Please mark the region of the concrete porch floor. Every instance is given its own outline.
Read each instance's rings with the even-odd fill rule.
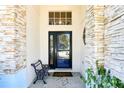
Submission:
[[[80,73],[76,72],[74,73],[73,71],[72,75],[73,73],[73,77],[53,77],[52,74],[54,73],[50,73],[50,76],[46,78],[46,80],[47,84],[42,84],[44,83],[40,80],[38,80],[35,84],[31,84],[29,88],[85,88],[85,84],[84,83],[80,78],[81,74],[80,76]]]

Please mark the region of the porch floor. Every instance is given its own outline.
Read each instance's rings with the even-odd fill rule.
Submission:
[[[44,83],[40,80],[38,80],[35,84],[31,84],[30,88],[85,88],[85,84],[84,83],[80,78],[80,73],[76,73],[78,72],[74,73],[73,71],[72,75],[73,73],[73,77],[53,77],[52,74],[54,73],[50,73],[50,76],[45,79],[47,80],[44,80],[48,83],[46,84],[42,84]]]

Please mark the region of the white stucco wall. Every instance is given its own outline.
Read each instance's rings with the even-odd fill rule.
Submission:
[[[83,44],[82,37],[84,25],[84,19],[85,13],[84,15],[85,9],[85,7],[83,6],[47,6],[27,6],[27,25],[26,29],[27,33],[27,65],[26,69],[27,83],[27,88],[33,80],[35,76],[34,70],[31,66],[31,62],[32,63],[36,62],[39,58],[44,62],[42,63],[48,64],[48,31],[72,31],[72,54],[73,52],[72,57],[72,71],[77,72],[81,72],[82,74],[82,67],[81,63],[83,59],[82,55],[83,48]],[[68,26],[52,26],[48,25],[48,12],[51,11],[72,11],[72,25]]]
[[[83,9],[82,6],[40,6],[40,57],[43,62],[43,63],[47,63],[48,65],[48,31],[72,31],[72,71],[77,72],[81,72],[81,68],[82,56],[82,52],[81,52],[83,48],[82,49],[83,45],[82,36],[83,32],[84,18],[85,7],[83,5]],[[72,25],[68,26],[59,25],[57,26],[48,25],[48,12],[50,11],[72,11]]]
[[[35,76],[34,70],[32,66],[31,68],[31,63],[33,63],[37,61],[39,59],[40,55],[40,20],[39,22],[40,18],[40,6],[27,6],[27,31],[26,29],[27,33],[27,50],[26,48],[27,52],[27,68],[26,66],[27,71],[26,69],[27,75],[26,73],[27,79],[27,83],[29,87],[30,84],[33,80]]]

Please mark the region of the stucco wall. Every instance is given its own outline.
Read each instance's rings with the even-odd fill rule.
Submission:
[[[27,64],[26,71],[26,75],[28,86],[30,85],[35,77],[35,73],[33,67],[31,67],[31,63],[33,63],[37,61],[40,57],[40,47],[41,49],[40,44],[40,6],[27,6],[27,18],[26,16],[27,22]]]
[[[84,25],[80,25],[84,19],[84,14],[83,16],[85,8],[85,7],[83,7],[84,9],[81,10],[81,6],[41,6],[40,9],[41,9],[40,12],[41,13],[40,18],[41,18],[40,21],[40,49],[41,49],[40,53],[40,57],[43,62],[44,63],[48,64],[48,31],[72,31],[72,70],[76,72],[79,72],[80,71],[80,67],[82,55],[82,49],[83,45],[82,38],[82,29]],[[59,26],[53,25],[48,25],[48,12],[50,11],[72,11],[72,25],[65,26],[63,25],[57,25]]]

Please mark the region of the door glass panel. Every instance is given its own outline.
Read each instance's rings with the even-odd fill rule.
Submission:
[[[53,64],[53,35],[50,35],[50,64]]]
[[[59,51],[57,55],[57,58],[60,59],[69,59],[70,58],[69,55],[69,51]]]
[[[49,60],[50,68],[71,68],[72,66],[72,59],[71,59],[72,57],[71,52],[72,54],[71,49],[71,43],[72,45],[71,40],[72,40],[71,37],[71,33],[67,32],[51,32],[49,35]]]
[[[70,34],[62,34],[58,35],[58,43],[57,44],[58,50],[69,50],[70,48]]]

